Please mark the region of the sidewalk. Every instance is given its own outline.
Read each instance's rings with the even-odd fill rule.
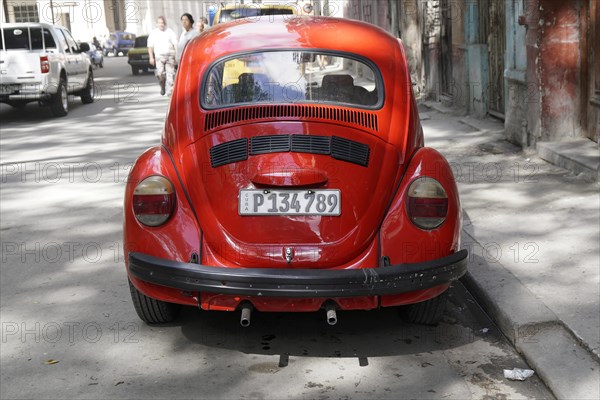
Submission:
[[[600,199],[598,183],[590,183],[589,177],[577,176],[505,141],[502,124],[491,119],[483,120],[457,116],[435,103],[424,103],[420,107],[425,136],[425,144],[441,151],[451,163],[460,190],[463,213],[462,246],[470,251],[469,271],[463,282],[531,366],[558,398],[573,399],[600,399]]]

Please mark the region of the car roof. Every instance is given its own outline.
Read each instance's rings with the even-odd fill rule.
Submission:
[[[54,25],[46,23],[22,22],[24,23],[4,23],[2,24],[2,28],[13,28],[26,27],[30,28],[34,27],[38,27],[42,26],[42,27],[51,29],[54,28],[59,28],[63,29],[68,30],[66,27],[59,25]]]
[[[355,20],[329,17],[293,16],[274,15],[267,18],[247,18],[216,25],[188,44],[192,53],[203,60],[213,60],[226,55],[246,51],[273,49],[295,49],[302,48],[346,52],[365,56],[378,64],[390,64],[390,60],[398,46],[398,39],[374,25]],[[363,40],[356,40],[357,36]]]
[[[257,9],[266,8],[289,9],[296,10],[296,6],[289,4],[274,4],[254,3],[249,4],[231,4],[220,7],[221,10],[227,10],[247,8],[253,8]]]

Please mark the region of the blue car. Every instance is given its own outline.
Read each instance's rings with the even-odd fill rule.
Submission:
[[[103,52],[106,57],[109,53],[113,53],[113,55],[118,56],[120,52],[124,55],[127,55],[128,51],[135,46],[134,45],[136,35],[131,33],[118,31],[116,32],[110,33],[109,38],[104,42],[103,47]]]

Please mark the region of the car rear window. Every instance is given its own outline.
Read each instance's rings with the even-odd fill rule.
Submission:
[[[147,44],[148,36],[143,36],[141,37],[137,37],[135,40],[134,48],[135,47],[139,47],[144,48],[142,47],[147,47]]]
[[[205,76],[201,102],[203,107],[208,108],[226,107],[250,103],[328,103],[353,106],[364,108],[379,108],[383,101],[382,79],[379,72],[372,63],[357,56],[336,53],[303,51],[274,51],[247,53],[221,60],[212,65]]]
[[[293,15],[294,11],[293,8],[272,6],[266,7],[254,7],[250,6],[248,7],[244,7],[233,9],[222,9],[219,19],[219,23],[223,23],[228,22],[235,19],[255,17],[274,15]]]
[[[41,50],[44,48],[43,44],[45,43],[45,48],[56,48],[55,42],[51,34],[47,29],[43,29],[44,38],[42,40],[42,29],[34,27],[22,27],[18,28],[5,28],[2,30],[3,34],[2,50],[14,50],[18,49],[27,50]]]

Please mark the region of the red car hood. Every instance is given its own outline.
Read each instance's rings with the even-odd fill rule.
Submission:
[[[181,156],[183,176],[189,195],[200,221],[206,246],[233,265],[253,267],[281,267],[286,265],[285,249],[291,247],[294,253],[293,267],[316,268],[342,267],[362,254],[376,236],[401,171],[398,149],[373,135],[361,130],[333,124],[312,122],[270,122],[234,126],[205,136],[186,147]],[[362,149],[368,148],[368,165],[336,158],[330,155],[274,150],[265,154],[248,155],[246,159],[217,166],[211,164],[211,148],[237,140],[243,147],[244,139],[272,135],[296,135],[330,137],[335,136],[338,140],[355,143]],[[341,193],[341,214],[337,216],[243,216],[238,213],[239,190],[256,188],[295,189],[339,189]]]

